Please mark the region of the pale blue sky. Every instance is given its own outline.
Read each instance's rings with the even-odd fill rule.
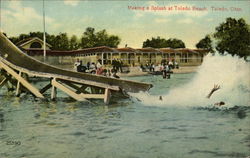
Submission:
[[[74,34],[80,37],[87,27],[95,27],[97,32],[102,29],[107,29],[108,33],[120,36],[122,40],[119,47],[123,47],[126,44],[131,47],[137,48],[141,47],[143,42],[148,38],[159,36],[163,38],[177,38],[183,40],[188,48],[195,48],[195,44],[207,34],[211,34],[215,31],[215,27],[224,21],[227,17],[240,18],[244,18],[249,25],[250,19],[250,1],[179,1],[134,1],[80,1],[76,0],[70,1],[59,0],[55,1],[51,0],[52,1],[45,0],[46,22],[46,31],[51,34],[57,34],[60,32],[65,32],[70,35]],[[43,31],[42,16],[42,1],[39,0],[35,1],[22,0],[16,1],[3,0],[1,3],[1,24],[2,30],[10,36],[15,36],[21,33],[28,33],[32,31]],[[202,8],[206,7],[207,11],[177,11],[173,9],[172,11],[151,11],[129,10],[128,6],[146,7],[157,6],[165,7],[178,6],[188,7],[192,8],[193,6]],[[227,8],[229,11],[213,11],[211,7]],[[231,7],[241,8],[241,11],[231,11]]]

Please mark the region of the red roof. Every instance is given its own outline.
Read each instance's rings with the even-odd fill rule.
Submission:
[[[169,48],[160,48],[159,51],[166,53],[175,53],[176,52],[175,49]]]
[[[180,49],[164,48],[157,49],[151,48],[145,48],[135,49],[127,47],[128,48],[112,48],[104,46],[102,46],[100,47],[89,48],[78,50],[68,51],[50,50],[46,50],[46,54],[48,55],[55,56],[73,56],[85,54],[94,53],[110,52],[113,53],[121,52],[136,53],[178,53],[178,52],[183,53],[207,53],[210,51],[202,49],[197,49],[179,48]],[[30,55],[43,55],[43,49],[25,49],[26,53]]]
[[[146,52],[153,52],[157,53],[161,52],[156,49],[152,48],[140,48],[136,50],[139,50],[137,51]]]
[[[177,52],[188,53],[199,53],[191,49],[185,48],[179,48],[174,50]]]
[[[111,48],[105,46],[101,46],[101,47],[88,48],[79,50],[66,51],[56,50],[46,50],[46,55],[57,56],[57,55],[64,56],[73,56],[83,54],[93,53],[106,52],[113,52],[115,51]],[[26,54],[33,55],[43,55],[43,50],[41,49],[26,49],[24,50],[28,53]]]
[[[99,46],[101,47],[88,48],[77,50],[72,51],[78,54],[92,53],[105,52],[113,52],[115,51],[111,48],[106,46]]]
[[[129,47],[124,47],[126,48],[117,48],[115,49],[119,52],[134,52],[132,53],[137,52],[137,50]]]
[[[199,53],[203,53],[204,54],[209,53],[209,50],[203,49],[193,49],[191,50],[195,51]]]

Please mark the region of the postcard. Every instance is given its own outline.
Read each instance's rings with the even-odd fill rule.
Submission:
[[[106,1],[96,0],[92,1],[84,0],[0,0],[0,158],[209,158],[213,157],[226,158],[250,158],[250,26],[250,1],[212,0],[195,1],[183,0],[110,0]]]

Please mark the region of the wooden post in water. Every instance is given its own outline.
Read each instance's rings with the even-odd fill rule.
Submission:
[[[110,100],[111,94],[110,90],[107,88],[105,90],[104,98],[104,102],[105,104],[109,104]]]
[[[7,85],[7,81],[8,81],[6,77],[4,77],[2,81],[0,83],[0,90],[6,83]]]
[[[16,88],[16,96],[19,96],[20,94],[20,81],[18,80]],[[21,78],[22,73],[23,72],[19,71],[19,75]]]
[[[0,67],[4,69],[7,73],[11,75],[19,82],[25,87],[32,93],[37,97],[42,98],[44,98],[44,96],[40,93],[38,89],[36,88],[23,78],[22,79],[21,73],[17,74],[12,68],[2,62],[0,62]]]
[[[51,100],[55,100],[57,92],[56,88],[53,84],[51,90]]]
[[[57,79],[54,78],[51,83],[52,85],[52,91],[54,86],[55,87],[61,90],[73,98],[78,101],[83,101],[87,100],[80,95],[76,93],[67,87],[55,80]]]

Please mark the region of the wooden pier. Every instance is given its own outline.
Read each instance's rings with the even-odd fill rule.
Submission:
[[[41,62],[29,56],[24,53],[18,48],[1,33],[0,34],[0,88],[6,85],[9,89],[11,85],[15,90],[16,96],[19,96],[21,92],[30,92],[36,97],[40,98],[44,98],[44,94],[47,90],[51,89],[51,99],[56,99],[57,90],[61,90],[68,95],[78,101],[86,101],[86,99],[103,99],[104,103],[108,104],[113,92],[117,92],[121,93],[128,92],[134,92],[145,91],[149,90],[152,86],[151,84],[119,79],[111,78],[98,75],[95,75],[70,71],[51,66]],[[29,76],[33,76],[39,78],[48,78],[50,81],[46,86],[39,89],[30,83],[28,79]]]

